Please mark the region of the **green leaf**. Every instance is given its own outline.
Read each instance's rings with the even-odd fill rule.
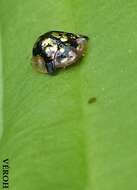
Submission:
[[[137,185],[137,154],[136,150],[137,138],[137,100],[136,96],[137,92],[137,66],[136,62],[137,58],[137,26],[136,22],[137,18],[137,0],[118,1],[110,0],[89,0],[85,1],[81,0],[45,0],[38,1],[34,0],[23,1],[19,0],[6,1],[1,0],[0,4],[1,10],[0,16],[2,29],[1,31],[2,47],[0,45],[0,76],[2,75],[0,82],[0,102],[3,108],[0,113],[1,125],[0,129],[2,137],[0,143],[0,164],[2,167],[2,160],[9,158],[9,190],[39,190],[37,189],[59,190],[135,190]],[[30,63],[32,47],[38,36],[50,30],[60,30],[83,34],[90,37],[87,55],[81,62],[74,67],[61,71],[55,76],[44,75],[36,73],[31,67]],[[96,102],[89,104],[88,102],[92,97],[96,97]]]

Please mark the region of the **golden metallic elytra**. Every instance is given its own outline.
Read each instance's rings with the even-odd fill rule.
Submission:
[[[64,68],[73,64],[77,62],[85,53],[87,47],[88,37],[83,35],[76,34],[59,31],[52,31],[44,34],[40,36],[34,45],[32,54],[32,63],[33,67],[40,72],[45,73],[53,74],[56,70],[60,68]]]

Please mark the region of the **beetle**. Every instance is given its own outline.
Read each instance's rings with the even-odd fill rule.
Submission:
[[[81,57],[84,56],[86,50],[87,44],[89,38],[87,36],[76,34],[60,31],[51,31],[45,33],[38,38],[34,45],[32,52],[32,65],[34,66],[37,71],[44,73],[53,74],[55,73],[57,69],[67,67],[75,63],[80,60]]]

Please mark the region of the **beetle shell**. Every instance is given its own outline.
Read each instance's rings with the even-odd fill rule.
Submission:
[[[79,35],[71,33],[64,32],[58,31],[52,31],[44,34],[39,37],[35,43],[33,48],[32,57],[32,64],[35,69],[40,72],[45,73],[53,74],[58,68],[64,68],[77,62],[84,54],[86,49],[88,38],[87,36]]]

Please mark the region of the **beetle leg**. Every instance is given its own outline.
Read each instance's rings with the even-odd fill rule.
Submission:
[[[55,72],[56,68],[54,62],[55,61],[51,61],[47,63],[46,64],[47,70],[49,74],[53,74]]]

